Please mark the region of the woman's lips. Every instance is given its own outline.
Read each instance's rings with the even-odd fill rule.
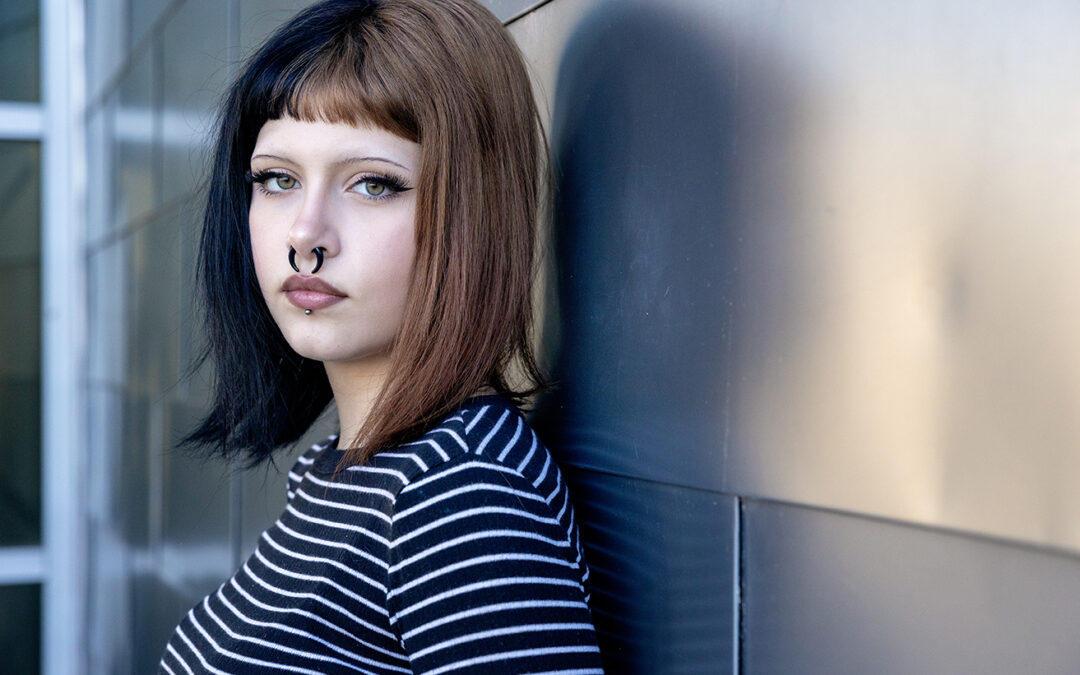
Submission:
[[[347,297],[344,293],[332,285],[316,277],[308,275],[292,275],[283,284],[282,289],[289,301],[298,308],[308,310],[322,309],[338,303]]]

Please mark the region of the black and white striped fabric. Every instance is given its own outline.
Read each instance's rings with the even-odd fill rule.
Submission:
[[[373,457],[367,464],[334,473],[341,453],[331,440],[304,453],[289,475],[287,510],[263,535],[254,554],[231,579],[191,610],[173,634],[159,667],[162,673],[501,673],[603,673],[588,606],[588,575],[567,490],[549,454],[514,407],[498,396],[469,399],[461,409],[419,440]]]

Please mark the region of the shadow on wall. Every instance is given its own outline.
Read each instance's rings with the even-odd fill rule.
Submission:
[[[1080,15],[1054,2],[1019,11],[925,2],[892,9],[839,0],[815,5],[685,2],[676,9],[643,0],[600,3],[572,34],[559,71],[551,132],[558,192],[555,213],[558,312],[545,341],[557,388],[539,403],[535,423],[567,471],[593,575],[594,615],[610,672],[738,671],[738,664],[757,672],[863,672],[869,662],[894,672],[1017,672],[1073,672],[1076,658],[1058,631],[1071,626],[1075,572],[1074,443],[1076,299],[1075,154],[1068,150],[1079,97],[1059,46]],[[972,544],[970,534],[1069,547],[1069,559],[1005,542]],[[875,516],[933,529],[887,526]]]
[[[736,56],[726,36],[699,34],[692,15],[623,2],[604,4],[585,19],[571,37],[559,71],[551,133],[557,189],[555,215],[558,303],[557,335],[544,336],[556,388],[539,403],[535,423],[558,457],[572,487],[593,576],[593,611],[610,672],[676,672],[709,664],[733,664],[736,631],[735,572],[736,500],[722,494],[734,428],[727,414],[737,389],[734,379],[741,245],[748,223],[765,216],[754,193],[771,182],[764,162],[781,126],[771,92],[747,86],[761,79],[745,48]]]

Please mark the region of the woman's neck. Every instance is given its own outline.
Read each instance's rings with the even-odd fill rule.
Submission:
[[[354,362],[326,362],[324,365],[337,407],[340,427],[339,447],[346,448],[354,445],[361,430],[364,425],[385,382],[389,370],[390,360],[389,355],[381,355]]]

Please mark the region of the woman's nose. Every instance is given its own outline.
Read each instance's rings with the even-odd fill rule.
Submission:
[[[313,192],[305,200],[289,231],[288,244],[294,253],[290,252],[290,264],[302,271],[316,270],[321,267],[327,257],[334,257],[339,250],[339,243],[333,224],[333,210],[326,200]]]

